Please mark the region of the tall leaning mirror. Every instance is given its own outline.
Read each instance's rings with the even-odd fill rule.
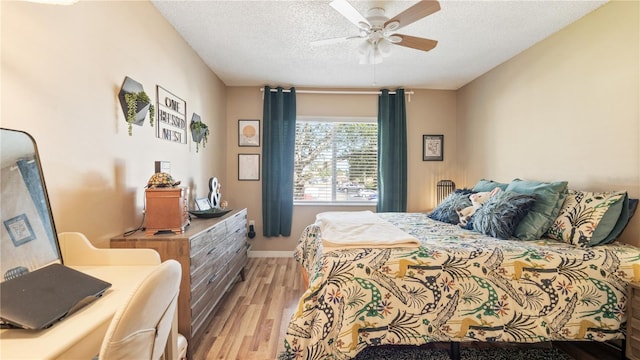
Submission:
[[[0,128],[0,150],[1,172],[0,185],[1,189],[0,198],[0,237],[0,281],[5,281],[54,262],[61,262],[60,250],[58,245],[57,236],[36,145],[34,139],[26,132],[8,129]]]

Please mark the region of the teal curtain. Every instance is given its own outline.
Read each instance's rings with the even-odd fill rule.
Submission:
[[[407,207],[407,144],[405,94],[404,89],[397,89],[394,94],[389,94],[389,90],[383,89],[379,97],[378,108],[378,195],[377,212],[405,212]]]
[[[262,198],[263,235],[268,237],[275,236],[290,236],[291,232],[293,207],[293,187],[296,111],[296,98],[295,87],[286,92],[280,86],[274,93],[269,86],[265,86],[264,91],[263,117]]]

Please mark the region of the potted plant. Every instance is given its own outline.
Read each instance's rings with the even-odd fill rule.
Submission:
[[[147,112],[149,112],[150,121],[150,125],[153,126],[155,109],[148,95],[143,91],[125,93],[124,95],[127,106],[127,113],[126,117],[129,125],[128,130],[130,137],[132,134],[132,124],[141,125],[146,116]]]
[[[192,135],[192,139],[196,144],[196,151],[199,152],[199,145],[201,141],[204,148],[208,139],[209,131],[208,127],[204,122],[192,120],[190,124],[190,127]]]

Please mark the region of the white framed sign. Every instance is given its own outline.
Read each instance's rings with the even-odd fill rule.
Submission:
[[[187,144],[187,139],[186,102],[170,92],[158,85],[157,86],[157,136],[158,138],[178,143]]]

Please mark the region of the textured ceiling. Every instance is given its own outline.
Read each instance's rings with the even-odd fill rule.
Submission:
[[[434,89],[457,89],[599,7],[607,1],[564,0],[560,1],[521,0],[517,1],[486,0],[466,1],[441,1],[441,10],[401,29],[398,33],[438,40],[436,48],[428,52],[393,45],[391,55],[378,65],[360,65],[357,47],[364,40],[356,39],[341,43],[317,47],[309,45],[312,41],[359,34],[357,28],[329,5],[330,0],[304,1],[169,1],[151,0],[154,5],[227,86],[293,86],[309,88],[367,88],[396,87]],[[412,5],[417,1],[348,1],[364,16],[370,7],[383,7],[389,19]]]

